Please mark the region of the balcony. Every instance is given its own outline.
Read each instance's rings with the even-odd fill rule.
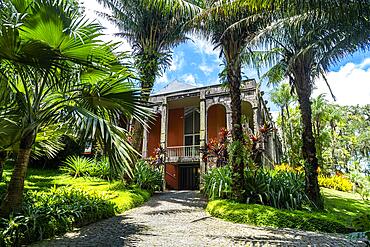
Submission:
[[[193,146],[181,146],[167,147],[166,152],[166,162],[199,162],[200,158],[200,147],[199,145],[195,145]]]

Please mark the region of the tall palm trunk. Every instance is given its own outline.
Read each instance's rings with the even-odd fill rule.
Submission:
[[[286,139],[288,138],[286,138],[285,121],[284,109],[285,108],[281,107],[281,120],[282,136],[284,149],[283,147],[283,153],[286,157],[289,165],[290,165],[290,157],[288,151],[287,153],[288,147],[288,143]]]
[[[29,161],[31,152],[35,139],[35,132],[31,132],[21,138],[20,145],[12,176],[7,189],[7,192],[4,199],[1,204],[0,213],[0,217],[8,217],[11,212],[19,210],[22,202],[24,187],[24,182]]]
[[[285,107],[287,114],[287,121],[289,128],[289,143],[291,150],[293,146],[293,129],[290,115],[289,106],[290,105],[286,104]],[[290,156],[289,159],[291,158]],[[291,161],[290,164],[291,166]]]
[[[142,99],[144,103],[149,101],[150,94],[154,84],[156,75],[159,69],[159,58],[156,52],[151,51],[147,53],[142,52],[144,54],[137,57],[137,65],[140,73],[140,77],[142,93]],[[143,138],[144,128],[142,124],[134,119],[133,124],[134,129],[133,134],[132,145],[140,154],[141,152],[143,143]]]
[[[227,78],[229,85],[230,95],[231,99],[232,121],[232,136],[233,142],[238,143],[241,148],[244,143],[243,131],[241,121],[241,99],[240,97],[241,93],[240,89],[241,83],[241,65],[238,59],[231,55],[231,59],[228,59],[227,70]],[[230,158],[232,162],[232,166],[233,171],[232,176],[233,183],[232,184],[233,197],[237,200],[242,200],[242,192],[244,188],[244,175],[245,161],[238,159],[239,152],[233,152]]]
[[[2,181],[4,167],[6,158],[6,152],[2,151],[0,151],[0,181]]]
[[[312,88],[311,83],[311,79],[309,74],[310,68],[306,65],[310,63],[304,63],[304,59],[300,59],[302,60],[298,61],[293,71],[295,79],[295,87],[297,92],[303,127],[302,140],[303,140],[302,151],[303,157],[305,160],[305,173],[306,191],[307,195],[311,201],[315,204],[318,209],[323,209],[324,205],[320,193],[320,189],[318,183],[318,160],[316,156],[315,140],[312,129],[312,112],[310,99]]]

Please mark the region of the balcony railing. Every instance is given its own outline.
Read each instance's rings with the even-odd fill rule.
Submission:
[[[175,162],[194,161],[199,161],[200,157],[200,148],[199,144],[194,146],[183,146],[167,147],[166,152],[166,161],[169,162]]]

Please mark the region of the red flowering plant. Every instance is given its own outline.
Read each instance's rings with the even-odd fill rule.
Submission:
[[[250,147],[253,154],[253,160],[256,164],[260,164],[263,151],[264,151],[264,145],[263,145],[267,137],[268,133],[275,130],[271,124],[265,122],[258,130],[254,135],[250,129],[244,129],[245,136],[250,138],[249,139],[252,145]]]
[[[225,128],[221,128],[218,134],[218,139],[210,139],[208,143],[206,145],[203,151],[203,161],[208,162],[206,161],[211,161],[211,157],[215,159],[216,167],[220,167],[226,165],[227,163],[228,157],[227,146],[229,143],[228,138],[230,134],[230,132]]]
[[[151,156],[150,161],[150,162],[153,166],[158,167],[164,164],[165,153],[165,149],[161,146],[160,146],[156,148],[153,153],[153,156]]]

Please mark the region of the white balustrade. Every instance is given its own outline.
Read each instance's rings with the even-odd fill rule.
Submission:
[[[166,152],[166,156],[168,161],[190,160],[199,160],[200,154],[200,146],[198,145],[196,146],[181,146],[167,147]]]

